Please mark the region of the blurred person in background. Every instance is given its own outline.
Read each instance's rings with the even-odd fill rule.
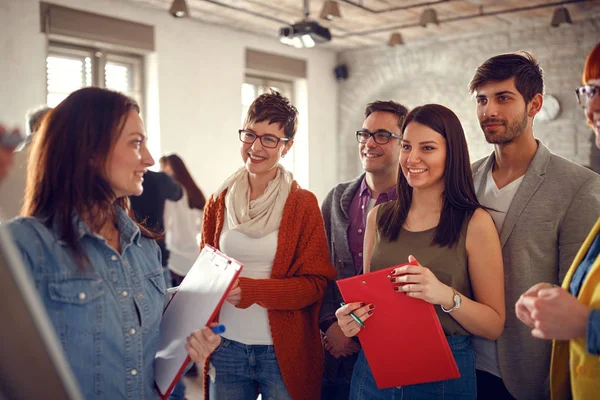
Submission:
[[[177,154],[171,154],[160,158],[161,171],[167,174],[183,187],[183,196],[177,201],[168,200],[165,205],[164,219],[166,239],[166,246],[170,253],[168,265],[173,286],[178,286],[192,266],[198,255],[201,232],[203,209],[206,203],[205,196],[195,182],[183,161]]]
[[[1,219],[5,220],[9,220],[19,215],[23,202],[25,192],[26,170],[27,162],[31,147],[31,143],[44,117],[52,108],[44,106],[28,113],[27,118],[27,138],[23,144],[17,148],[14,154],[14,166],[11,171],[5,177],[4,182],[0,188],[0,210],[2,210]]]

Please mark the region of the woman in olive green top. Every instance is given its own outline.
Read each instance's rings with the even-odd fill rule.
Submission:
[[[398,291],[438,306],[436,310],[461,374],[457,379],[379,390],[376,386],[368,363],[361,350],[352,378],[351,399],[476,399],[474,355],[470,343],[470,335],[478,335],[494,341],[501,333],[505,318],[502,255],[496,228],[489,214],[481,208],[476,198],[471,172],[467,145],[460,121],[452,111],[440,105],[430,104],[413,109],[407,116],[403,126],[402,150],[400,160],[401,173],[398,178],[398,200],[375,207],[368,215],[364,248],[364,272],[368,272],[418,260],[419,264],[395,268],[390,283]],[[368,318],[378,311],[375,304],[351,303],[339,309],[336,314],[339,323],[346,336],[355,336],[361,329],[348,313],[352,311],[368,326]],[[410,362],[399,355],[398,363]],[[387,343],[391,351],[395,344]]]

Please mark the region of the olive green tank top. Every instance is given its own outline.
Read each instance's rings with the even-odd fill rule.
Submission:
[[[424,231],[412,232],[402,228],[396,241],[391,241],[381,236],[377,229],[371,260],[371,271],[375,271],[401,264],[408,263],[408,255],[413,255],[421,265],[431,270],[440,282],[452,287],[466,297],[472,299],[472,289],[468,269],[468,261],[466,249],[466,234],[470,216],[464,224],[457,244],[449,248],[431,244],[435,233],[435,227]],[[449,314],[442,311],[440,305],[433,305],[446,336],[469,335],[471,334],[464,328]],[[393,202],[382,204],[377,213],[377,221],[380,220],[382,210],[386,207],[392,206]]]

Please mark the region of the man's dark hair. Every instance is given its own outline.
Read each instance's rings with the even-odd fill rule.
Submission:
[[[474,93],[483,85],[489,82],[497,82],[506,80],[515,77],[515,87],[523,97],[527,105],[537,93],[544,95],[543,71],[537,60],[531,53],[524,51],[519,52],[503,54],[490,58],[477,68],[476,72],[469,85],[469,89],[470,93]]]
[[[396,102],[392,101],[378,101],[380,100],[367,104],[365,111],[365,119],[371,114],[375,112],[386,112],[394,114],[398,117],[398,126],[401,130],[405,118],[409,110],[404,106]]]

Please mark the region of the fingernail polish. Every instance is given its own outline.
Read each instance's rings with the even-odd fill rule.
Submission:
[[[374,309],[375,307],[372,303],[369,307],[370,310]]]
[[[363,307],[365,304],[366,303],[360,303],[360,307]]]
[[[368,315],[372,315],[374,311],[372,310],[370,311],[368,311]]]

